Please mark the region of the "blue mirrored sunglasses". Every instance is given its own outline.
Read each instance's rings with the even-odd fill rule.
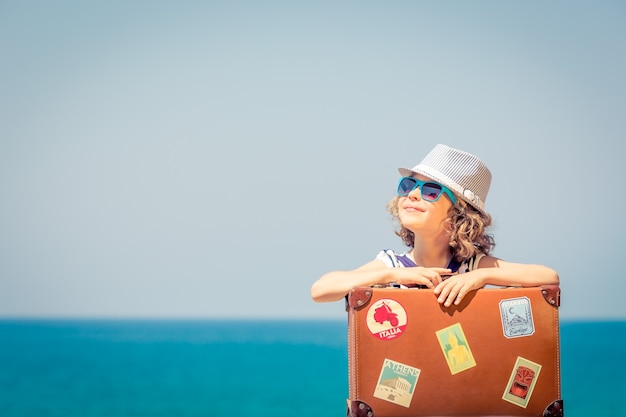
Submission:
[[[443,185],[436,182],[422,181],[412,177],[402,177],[399,182],[397,192],[401,196],[408,196],[412,191],[418,187],[420,188],[421,198],[430,202],[437,202],[444,192],[449,198],[453,204],[456,204],[456,199],[451,190]]]

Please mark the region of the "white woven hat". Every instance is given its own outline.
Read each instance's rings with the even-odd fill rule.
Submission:
[[[414,174],[421,174],[438,182],[452,190],[454,194],[481,211],[484,211],[484,207],[492,177],[491,173],[484,163],[477,157],[466,152],[438,144],[432,149],[420,163],[411,169],[403,168],[397,169],[402,176],[410,176]]]

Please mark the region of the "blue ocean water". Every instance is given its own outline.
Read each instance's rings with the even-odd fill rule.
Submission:
[[[345,415],[345,400],[347,396],[347,356],[346,323],[342,321],[197,321],[155,320],[151,321],[61,320],[0,320],[0,417],[48,416],[52,417],[201,416],[230,417],[317,417]],[[561,326],[562,384],[566,416],[626,416],[626,406],[621,398],[626,389],[626,381],[621,377],[626,333],[626,322],[563,322]]]

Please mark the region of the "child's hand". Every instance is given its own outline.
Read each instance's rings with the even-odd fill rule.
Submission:
[[[433,289],[443,281],[442,276],[450,275],[451,269],[441,268],[413,267],[409,267],[407,268],[398,268],[390,269],[393,273],[393,281],[406,286],[419,285],[423,285],[428,288]]]
[[[438,298],[438,302],[447,307],[451,306],[452,304],[459,305],[464,297],[471,291],[481,288],[483,284],[478,274],[475,274],[474,271],[452,276],[438,284],[433,291]]]

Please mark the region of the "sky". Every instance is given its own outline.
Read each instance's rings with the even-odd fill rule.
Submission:
[[[353,269],[374,258],[380,249],[405,250],[384,207],[395,194],[399,167],[414,166],[439,142],[480,156],[494,175],[485,208],[494,218],[495,255],[509,261],[549,265],[560,273],[562,294],[561,318],[580,320],[626,319],[623,241],[626,231],[623,215],[626,141],[626,3],[621,1],[390,1],[106,1],[0,1],[0,317],[223,318],[278,318],[345,319],[344,302],[317,304],[310,299],[310,285],[327,271]]]

